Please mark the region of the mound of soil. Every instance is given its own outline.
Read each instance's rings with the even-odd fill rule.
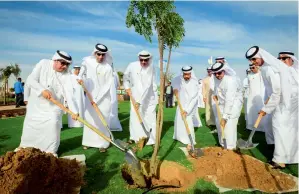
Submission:
[[[193,186],[197,180],[202,178],[208,181],[215,182],[219,186],[234,189],[254,189],[269,193],[274,193],[296,189],[298,190],[296,182],[294,181],[292,177],[277,170],[273,169],[268,165],[250,156],[241,154],[228,150],[224,150],[219,147],[212,147],[203,149],[205,155],[196,159],[188,158],[193,165],[193,170],[191,171],[175,162],[165,161],[162,162],[158,170],[158,179],[153,178],[151,181],[151,186],[168,185],[181,186],[178,188],[164,189],[168,192],[184,192]]]
[[[7,152],[4,156],[0,157],[0,194],[9,194],[16,193],[21,194],[26,193],[30,193],[57,194],[55,193],[64,194],[72,194],[79,193],[78,188],[84,184],[83,180],[84,170],[80,164],[75,159],[73,160],[58,158],[34,148],[27,148],[19,150],[18,152]]]

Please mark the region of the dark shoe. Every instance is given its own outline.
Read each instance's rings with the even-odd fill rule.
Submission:
[[[279,164],[273,161],[272,160],[272,164],[271,164],[273,167],[273,169],[285,169],[285,164]]]

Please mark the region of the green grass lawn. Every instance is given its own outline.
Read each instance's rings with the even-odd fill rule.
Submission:
[[[58,152],[59,156],[63,156],[77,154],[85,154],[86,158],[87,170],[85,176],[86,185],[82,188],[81,192],[86,194],[95,193],[119,194],[124,193],[142,193],[142,189],[127,190],[125,181],[121,178],[120,165],[124,163],[124,154],[114,147],[110,147],[106,153],[100,153],[98,149],[92,148],[84,151],[81,144],[82,140],[82,128],[75,128],[69,129],[67,126],[67,117],[62,118],[64,126],[61,135],[61,143]],[[161,160],[168,160],[175,161],[187,167],[191,167],[190,164],[179,147],[184,145],[172,139],[174,126],[175,108],[164,109],[164,120],[161,145],[159,156]],[[3,155],[5,152],[14,150],[19,145],[24,117],[19,117],[15,118],[0,119],[0,155]],[[200,117],[204,127],[196,128],[196,136],[197,146],[201,147],[214,146],[217,144],[217,135],[209,133],[212,130],[205,126],[204,109],[200,109]],[[123,132],[114,132],[115,138],[127,141],[129,137],[129,102],[123,102],[119,104],[119,118],[123,128]],[[266,161],[265,154],[267,154],[267,150],[264,133],[256,132],[253,142],[259,142],[258,146],[251,150],[244,151],[242,152],[253,156],[264,162]],[[211,183],[201,180],[199,180],[195,186],[188,191],[188,193],[218,193],[218,189]],[[244,114],[242,114],[239,120],[238,131],[238,138],[247,138],[250,134],[244,131],[245,125]],[[298,177],[298,165],[288,165],[284,172],[289,173]],[[150,158],[153,150],[149,145],[138,155],[145,158]],[[247,192],[234,190],[226,193],[249,193]]]

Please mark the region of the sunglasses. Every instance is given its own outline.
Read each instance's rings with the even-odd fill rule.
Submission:
[[[223,71],[219,71],[221,72],[212,73],[215,75],[221,75]]]
[[[96,53],[97,56],[105,56],[105,53]]]
[[[59,61],[62,66],[69,66],[71,64],[65,61]]]
[[[289,57],[278,57],[279,61],[280,60],[286,61],[284,60],[291,58]]]
[[[146,62],[150,59],[140,59],[139,58],[140,62],[144,62],[142,61]]]

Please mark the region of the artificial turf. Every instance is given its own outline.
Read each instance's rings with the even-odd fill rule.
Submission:
[[[146,190],[136,189],[127,189],[126,183],[122,178],[120,170],[120,165],[124,163],[124,153],[114,147],[110,147],[106,153],[100,153],[98,149],[92,148],[85,150],[82,149],[82,128],[73,128],[71,129],[67,127],[67,117],[63,116],[63,128],[61,134],[61,141],[58,153],[61,156],[81,154],[85,154],[87,168],[85,176],[86,185],[81,189],[81,193],[87,194],[104,193],[110,194],[133,193],[141,193]],[[173,128],[176,108],[164,108],[164,120],[161,144],[159,152],[159,159],[175,161],[191,169],[190,164],[183,153],[178,147],[185,146],[179,142],[172,139],[174,127]],[[0,155],[4,154],[8,151],[12,151],[19,145],[24,117],[0,119]],[[200,109],[200,115],[203,126],[195,129],[196,140],[197,144],[196,147],[205,147],[217,145],[218,139],[217,135],[209,133],[212,129],[205,126],[204,109]],[[129,102],[121,102],[119,105],[119,118],[123,128],[123,132],[113,132],[116,139],[127,141],[129,137]],[[268,153],[264,135],[265,134],[257,131],[252,141],[260,143],[256,148],[242,152],[253,156],[266,163],[265,155]],[[218,189],[211,183],[203,180],[199,180],[194,187],[185,193],[218,193]],[[247,139],[250,133],[244,130],[245,126],[244,113],[241,114],[238,126],[238,138]],[[150,158],[153,151],[151,146],[147,146],[138,155],[143,158]],[[284,171],[298,177],[298,165],[288,165]],[[247,193],[249,192],[233,190],[225,193]],[[154,191],[153,193],[159,193]]]

